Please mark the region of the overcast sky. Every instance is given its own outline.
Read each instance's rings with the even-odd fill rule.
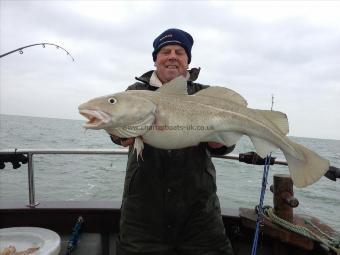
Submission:
[[[65,52],[52,46],[27,48],[22,54],[15,53],[0,59],[1,84],[0,89],[0,113],[74,119],[83,119],[79,114],[77,108],[79,104],[91,98],[124,90],[138,76],[154,67],[151,55],[153,39],[165,29],[175,27],[188,31],[194,38],[191,67],[201,67],[201,72],[198,82],[206,84],[224,86],[235,90],[245,97],[251,108],[270,109],[272,95],[274,95],[274,110],[284,111],[288,116],[290,125],[290,136],[340,139],[340,1],[238,1],[217,2],[209,1],[123,1],[0,1],[0,18],[1,24],[0,40],[1,54],[29,44],[44,42],[57,44],[69,51],[74,58],[74,62]]]

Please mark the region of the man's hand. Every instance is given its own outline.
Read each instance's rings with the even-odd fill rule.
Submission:
[[[213,154],[216,155],[221,155],[228,154],[234,150],[235,146],[236,145],[226,146],[225,145],[215,142],[208,142],[207,145],[208,150]]]
[[[135,138],[121,138],[117,136],[113,135],[110,135],[111,139],[115,144],[120,145],[124,147],[126,147],[130,145],[134,144]]]
[[[129,146],[133,144],[134,144],[135,138],[121,138],[121,145],[125,147]]]
[[[208,146],[213,149],[217,149],[222,147],[225,145],[215,142],[208,142]]]

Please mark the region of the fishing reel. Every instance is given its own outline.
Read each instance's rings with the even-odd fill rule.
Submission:
[[[253,152],[246,152],[248,153],[239,154],[239,161],[242,162],[249,164],[258,165],[265,165],[266,159],[259,156],[257,153]],[[270,160],[270,165],[273,165],[275,162],[275,157],[271,157]]]
[[[28,161],[28,157],[24,154],[20,153],[16,153],[14,154],[0,154],[0,169],[4,169],[5,167],[5,163],[11,163],[14,169],[20,168],[22,164],[26,164]]]

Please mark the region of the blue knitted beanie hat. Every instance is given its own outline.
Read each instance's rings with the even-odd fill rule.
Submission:
[[[165,31],[156,38],[153,43],[154,50],[152,54],[155,63],[157,54],[161,48],[167,45],[179,45],[184,48],[185,51],[188,57],[188,65],[191,61],[191,50],[194,42],[192,36],[188,33],[182,30],[174,28],[172,28]]]

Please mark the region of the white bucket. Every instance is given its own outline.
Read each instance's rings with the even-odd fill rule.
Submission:
[[[48,229],[33,227],[13,227],[11,228],[6,228],[0,229],[0,253],[6,248],[10,246],[14,246],[17,252],[23,251],[32,248],[40,248],[31,254],[34,255],[58,255],[60,250],[60,236],[55,232]]]

